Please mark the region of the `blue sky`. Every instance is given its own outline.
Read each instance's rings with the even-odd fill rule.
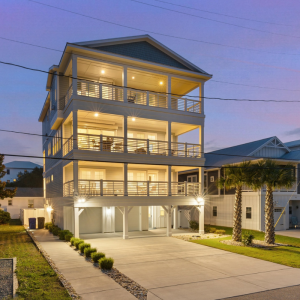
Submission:
[[[209,73],[213,75],[213,80],[241,84],[270,87],[275,89],[257,88],[211,81],[205,84],[205,97],[289,100],[299,100],[300,90],[299,84],[300,76],[300,18],[300,2],[288,0],[252,0],[248,1],[232,0],[187,0],[183,2],[178,0],[167,0],[173,3],[218,13],[267,22],[284,24],[285,26],[227,17],[175,6],[153,0],[140,0],[144,2],[220,21],[260,30],[273,32],[277,34],[256,31],[185,15],[145,5],[129,0],[96,1],[92,0],[54,0],[46,2],[41,2],[117,23],[146,30],[193,39],[257,50],[251,51],[183,40],[151,34],[156,39]],[[143,34],[143,32],[97,21],[48,7],[26,0],[0,0],[0,37],[13,39],[52,48],[63,50],[66,42],[75,42]],[[205,104],[205,151],[221,148],[276,135],[284,142],[299,139],[300,128],[299,115],[300,103],[273,103],[221,101],[206,99]],[[1,92],[0,129],[5,129],[41,133],[41,124],[37,120],[46,96],[46,74],[28,71],[0,64],[0,88]],[[61,53],[6,41],[0,39],[0,60],[45,70],[59,62]],[[41,138],[0,132],[0,153],[6,153],[42,156]],[[7,157],[6,162],[18,159]],[[193,140],[195,136],[189,135],[189,141]],[[34,162],[42,162],[37,159],[30,159]],[[272,54],[267,52],[287,54]]]

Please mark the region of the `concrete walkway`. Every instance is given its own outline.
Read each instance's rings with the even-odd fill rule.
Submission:
[[[275,234],[278,235],[287,236],[289,237],[300,238],[300,229],[290,229],[288,230],[280,231],[276,231]]]
[[[68,245],[66,242],[60,240],[48,232],[48,230],[36,230],[33,231],[36,238],[43,248],[49,255],[64,276],[71,284],[78,294],[84,299],[92,300],[94,299],[109,300],[113,299],[132,300],[136,299],[135,297],[106,275],[102,273],[100,269],[96,267],[94,267],[92,263],[88,262]]]
[[[300,284],[300,270],[224,251],[180,240],[175,238],[159,237],[149,237],[149,233],[145,233],[148,237],[142,238],[142,233],[136,233],[135,237],[131,232],[131,238],[125,241],[120,238],[88,238],[88,234],[84,236],[85,240],[101,251],[114,258],[117,269],[149,290],[148,295],[148,300],[155,300],[162,299],[166,300],[183,299],[219,299],[260,292]]]

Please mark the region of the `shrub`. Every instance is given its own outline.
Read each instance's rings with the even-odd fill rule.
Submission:
[[[6,212],[2,210],[0,210],[0,225],[3,224],[8,224],[10,222],[11,218],[10,213],[8,212]]]
[[[70,242],[70,241],[73,236],[73,234],[69,232],[69,234],[68,232],[65,236],[65,240],[69,242]]]
[[[65,240],[65,235],[70,233],[70,231],[68,230],[61,230],[59,233],[59,239],[61,240]]]
[[[192,230],[199,230],[199,223],[195,221],[191,220],[190,222],[189,220],[189,225]]]
[[[211,232],[210,231],[210,227],[208,226],[204,226],[204,231],[207,233]]]
[[[56,227],[52,224],[47,226],[49,227],[48,228],[49,232],[51,232],[52,233],[54,228]]]
[[[216,228],[210,228],[209,231],[211,233],[215,233],[216,232]]]
[[[61,230],[59,227],[55,226],[53,230],[52,231],[53,235],[58,236]]]
[[[45,229],[49,229],[49,226],[53,224],[50,222],[46,222],[48,223],[45,223],[44,227]]]
[[[84,251],[85,256],[87,257],[91,257],[91,254],[97,252],[97,249],[96,248],[92,248],[88,247],[90,248],[85,248]]]
[[[100,262],[98,261],[106,256],[105,255],[105,254],[101,252],[95,252],[91,254],[91,257],[94,263]]]
[[[72,246],[75,246],[75,242],[81,240],[78,238],[72,237],[70,240]]]
[[[99,266],[101,269],[110,270],[112,269],[114,262],[115,261],[111,258],[104,258],[106,257],[102,258],[99,261]]]
[[[247,231],[243,233],[242,236],[242,243],[246,246],[248,246],[252,245],[253,239],[255,238],[253,234],[252,234],[248,231]]]
[[[74,245],[78,251],[79,248],[79,245],[85,242],[84,241],[84,240],[79,239],[74,242]]]
[[[79,245],[79,249],[81,253],[84,253],[84,249],[86,248],[90,248],[92,246],[90,244],[86,243],[82,243]]]
[[[226,231],[224,230],[216,230],[215,233],[218,234],[222,235],[226,233]]]

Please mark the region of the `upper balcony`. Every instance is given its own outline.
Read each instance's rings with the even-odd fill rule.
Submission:
[[[200,114],[203,114],[203,104],[200,100],[203,94],[203,85],[201,81],[194,79],[184,78],[180,78],[170,74],[165,74],[138,69],[80,58],[73,58],[64,75],[72,77],[69,81],[68,89],[64,92],[63,107],[67,106],[71,98],[77,96],[103,100],[114,101],[116,104],[121,102],[132,107],[153,107],[165,109],[169,111],[177,111]],[[184,96],[197,89],[196,95],[191,98]]]

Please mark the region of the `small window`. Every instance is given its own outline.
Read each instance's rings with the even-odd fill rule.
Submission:
[[[14,205],[12,203],[12,199],[11,199],[9,200],[8,201],[8,205],[10,206]]]
[[[279,209],[275,209],[274,211],[276,212],[280,212],[281,214],[282,210],[281,208]]]
[[[289,210],[289,215],[292,215],[292,207],[290,205]]]
[[[252,217],[252,208],[250,207],[246,207],[246,219],[251,219]]]
[[[210,176],[210,182],[214,182],[214,176]]]
[[[162,206],[160,209],[160,216],[164,216],[165,214],[164,208]]]
[[[53,182],[54,178],[53,173],[51,176],[51,182]]]
[[[7,169],[6,174],[9,175],[10,175],[10,169]]]
[[[16,179],[13,179],[14,182],[16,182]]]
[[[28,208],[34,208],[34,199],[28,199]]]
[[[51,154],[51,140],[48,144],[48,156],[52,155]]]
[[[213,216],[216,217],[217,217],[217,206],[213,206]]]

